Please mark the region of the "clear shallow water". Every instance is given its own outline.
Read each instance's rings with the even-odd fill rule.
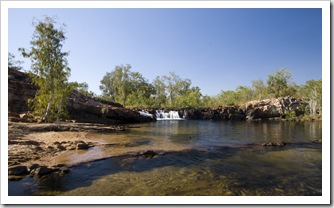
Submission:
[[[64,176],[53,175],[42,179],[27,178],[17,182],[9,181],[9,195],[125,195],[136,196],[173,195],[177,196],[196,195],[241,195],[258,196],[321,195],[322,171],[322,153],[321,144],[314,144],[310,141],[321,139],[321,122],[282,122],[278,121],[258,122],[228,122],[194,121],[183,120],[185,121],[160,121],[152,123],[140,124],[140,128],[133,128],[126,132],[109,134],[93,134],[87,135],[93,140],[102,142],[109,145],[95,148],[81,152],[72,152],[59,158],[60,161],[70,164],[83,158],[99,158],[116,156],[108,159],[92,162],[88,162],[71,168],[71,173]],[[129,152],[136,152],[149,149],[168,152],[166,154],[150,159],[125,155]],[[278,141],[300,143],[281,147],[267,147],[247,145],[253,143],[275,142]]]

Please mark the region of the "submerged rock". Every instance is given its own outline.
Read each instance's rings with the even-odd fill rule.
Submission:
[[[134,155],[135,156],[140,156],[144,158],[148,158],[150,159],[157,155],[159,155],[158,153],[152,150],[146,150],[142,151]]]
[[[322,139],[318,139],[320,140],[313,140],[312,143],[321,144],[322,143]]]
[[[281,147],[286,145],[287,143],[283,141],[284,142],[273,142],[263,143],[260,145],[265,146],[276,146]]]

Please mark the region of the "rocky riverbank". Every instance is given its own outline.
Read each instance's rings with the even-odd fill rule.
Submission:
[[[25,177],[42,177],[47,176],[52,173],[61,175],[69,173],[71,167],[83,163],[114,157],[120,157],[131,160],[139,157],[145,159],[149,159],[162,156],[170,153],[188,151],[192,149],[182,148],[171,148],[144,146],[138,146],[131,141],[124,142],[116,140],[106,143],[92,138],[89,133],[99,132],[108,132],[114,134],[118,134],[117,138],[122,138],[123,131],[131,131],[132,128],[139,128],[139,126],[109,126],[101,124],[75,123],[47,124],[25,123],[9,122],[8,130],[8,176],[9,180],[19,180]],[[306,143],[294,143],[281,141],[262,143],[253,143],[228,147],[216,147],[219,148],[235,148],[285,148],[285,146],[321,144],[321,140],[317,140]],[[95,148],[109,149],[104,155],[102,151],[96,151]]]
[[[180,118],[192,120],[223,120],[227,121],[258,120],[266,119],[297,120],[301,120],[306,119],[299,116],[304,115],[304,104],[303,100],[299,99],[289,96],[272,99],[258,100],[250,101],[241,106],[221,106],[217,108],[192,108],[170,109],[164,109],[164,112],[178,112],[178,117]],[[145,111],[151,114],[155,115],[156,110],[160,109],[146,109]]]
[[[114,126],[100,124],[78,123],[42,124],[28,123],[9,122],[8,129],[8,172],[10,180],[17,180],[27,176],[43,176],[53,172],[64,174],[70,171],[66,164],[59,164],[56,159],[59,155],[69,151],[78,151],[87,150],[95,146],[105,145],[99,142],[91,140],[86,137],[87,133],[98,132],[123,132],[130,128],[134,128],[135,126],[114,125]],[[75,166],[75,163],[70,164]]]

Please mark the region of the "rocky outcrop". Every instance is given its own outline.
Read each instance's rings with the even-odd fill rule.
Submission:
[[[198,108],[200,109],[189,108],[183,109],[179,111],[180,117],[183,117],[187,119],[202,120],[245,120],[246,117],[243,111],[239,107],[235,107],[234,106],[230,107],[220,107],[215,109],[207,108]]]
[[[24,112],[29,111],[27,101],[34,98],[36,93],[38,89],[39,88],[34,85],[33,85],[31,80],[29,76],[25,73],[23,73],[12,68],[8,68],[8,111],[11,112],[21,113]]]
[[[102,100],[97,98],[92,98],[84,95],[74,90],[71,95],[69,99],[68,105],[68,109],[71,119],[73,119],[81,122],[100,123],[105,123],[109,124],[118,123],[126,123],[143,122],[152,121],[153,119],[149,117],[142,116],[137,110],[133,109],[128,109],[119,104]]]
[[[303,103],[302,99],[297,99],[293,97],[289,96],[285,97],[282,97],[274,99],[258,100],[251,101],[246,103],[245,105],[245,109],[244,109],[246,116],[247,119],[264,119],[269,118],[282,117],[284,118],[287,113],[292,113],[296,116],[302,115],[304,112],[301,107]]]
[[[194,109],[196,108],[173,109],[173,111],[178,111],[180,118],[190,119],[197,120],[232,120],[236,121],[243,120],[262,119],[281,118],[285,118],[287,114],[295,116],[299,116],[304,114],[303,105],[304,104],[303,100],[299,99],[289,96],[285,97],[271,99],[249,101],[243,105],[245,107],[235,106],[229,106],[214,108],[200,108]]]
[[[125,108],[120,104],[86,96],[75,90],[71,94],[67,106],[70,119],[80,122],[98,123],[111,124],[124,123],[141,122],[152,121],[153,118],[142,116],[138,111]],[[29,109],[27,104],[28,100],[34,98],[38,89],[32,82],[29,76],[25,73],[9,68],[8,71],[8,103],[9,117],[10,121],[17,121],[28,122],[34,120],[32,115],[28,113]]]

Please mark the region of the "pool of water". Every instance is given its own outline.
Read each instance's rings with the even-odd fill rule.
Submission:
[[[86,151],[71,151],[58,158],[62,163],[71,164],[80,161],[85,163],[72,167],[70,173],[63,176],[53,175],[43,178],[26,178],[20,181],[9,181],[9,195],[67,195],[72,196],[81,195],[98,196],[102,195],[149,196],[174,196],[213,195],[228,196],[234,195],[263,196],[283,196],[322,195],[322,149],[321,144],[312,143],[312,141],[321,139],[322,122],[283,122],[279,121],[255,122],[230,122],[196,121],[182,120],[184,121],[162,121],[140,124],[140,128],[132,128],[125,132],[106,134],[89,134],[88,137],[94,141],[102,142],[107,145],[92,148]],[[151,158],[131,156],[130,152],[138,152],[145,150],[164,151],[163,155]],[[282,147],[264,147],[260,145],[249,145],[281,141],[292,143]],[[93,162],[84,162],[92,159],[107,158]]]

